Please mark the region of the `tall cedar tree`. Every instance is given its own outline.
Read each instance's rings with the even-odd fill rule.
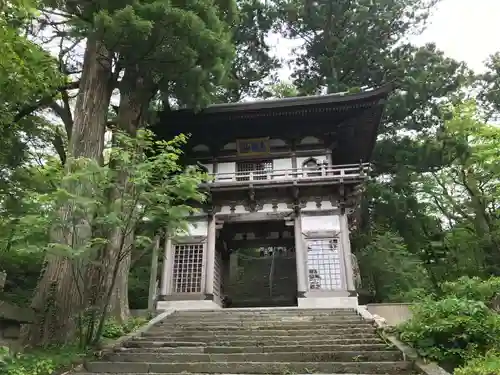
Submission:
[[[122,113],[120,126],[132,134],[142,122],[141,116],[155,89],[152,85],[168,85],[173,83],[177,93],[189,93],[190,98],[198,99],[212,88],[214,77],[220,77],[224,72],[231,49],[228,42],[226,18],[235,8],[229,2],[225,8],[210,0],[195,2],[182,2],[174,4],[165,0],[154,1],[101,3],[97,2],[79,3],[68,1],[63,4],[64,11],[71,17],[76,30],[87,38],[82,75],[76,104],[66,168],[70,171],[72,159],[81,157],[102,160],[109,102],[113,89],[119,88],[123,103],[128,103],[127,113]],[[74,331],[73,319],[76,312],[86,308],[87,298],[77,292],[81,290],[75,281],[75,273],[89,272],[86,265],[71,263],[66,257],[49,255],[33,301],[33,306],[39,313],[40,320],[30,328],[30,343],[35,344],[67,343]],[[85,220],[69,235],[53,232],[53,242],[72,243],[82,243],[90,237],[94,229],[85,224],[93,221]],[[92,186],[66,186],[67,190],[76,193]],[[69,219],[71,215],[71,207],[67,207],[60,213]],[[113,257],[113,249],[108,248],[104,253],[103,258]]]

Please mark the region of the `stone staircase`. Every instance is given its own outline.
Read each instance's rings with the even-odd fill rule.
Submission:
[[[250,309],[228,309],[216,311],[187,311],[174,313],[138,337],[124,343],[123,347],[108,355],[101,360],[86,363],[85,375],[108,374],[309,374],[320,374],[406,375],[415,374],[412,363],[404,360],[400,352],[385,342],[377,335],[373,326],[351,310]]]
[[[297,284],[296,277],[296,264],[295,257],[284,257],[280,256],[273,259],[269,257],[246,260],[244,259],[240,260],[240,268],[241,274],[235,279],[226,284],[226,294],[230,297],[232,302],[231,307],[260,307],[283,306],[292,306],[296,305]],[[272,278],[269,277],[272,268]]]

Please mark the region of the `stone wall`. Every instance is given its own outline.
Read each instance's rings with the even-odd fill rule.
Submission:
[[[17,350],[21,331],[21,326],[24,324],[30,324],[34,322],[35,315],[33,310],[26,308],[22,308],[4,301],[0,301],[0,346],[6,346],[14,350]]]
[[[377,315],[385,319],[387,325],[391,326],[395,326],[404,322],[411,318],[412,314],[410,308],[411,304],[407,303],[378,303],[374,304],[367,304],[366,307],[369,313],[373,315]]]

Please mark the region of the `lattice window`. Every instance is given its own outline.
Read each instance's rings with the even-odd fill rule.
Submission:
[[[173,281],[174,279],[173,292],[176,293],[201,293],[202,289],[203,263],[203,258],[204,244],[176,244],[174,250]]]
[[[342,288],[342,273],[341,260],[338,243],[338,239],[312,239],[307,241],[307,250],[308,252],[307,261],[309,281],[309,290],[334,290]]]
[[[236,179],[238,181],[246,181],[250,180],[250,172],[253,172],[253,180],[263,180],[267,179],[267,173],[272,172],[273,168],[273,163],[271,159],[266,161],[248,162],[240,162],[236,163],[236,170],[237,174]]]

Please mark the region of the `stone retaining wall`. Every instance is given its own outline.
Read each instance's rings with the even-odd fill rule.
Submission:
[[[410,309],[411,303],[379,303],[377,304],[367,304],[366,307],[369,313],[373,315],[377,315],[385,319],[387,325],[391,326],[395,326],[404,322],[411,318],[412,314]]]

